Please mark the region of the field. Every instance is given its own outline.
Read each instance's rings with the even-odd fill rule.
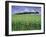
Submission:
[[[33,14],[35,15],[29,14],[16,15],[14,15],[16,14],[12,15],[12,31],[18,31],[31,30],[37,30],[41,29],[41,17],[42,16],[38,15]]]

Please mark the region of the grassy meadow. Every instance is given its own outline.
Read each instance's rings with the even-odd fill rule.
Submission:
[[[12,31],[18,31],[31,30],[37,30],[41,29],[41,17],[42,16],[38,15],[33,14],[35,15],[29,14],[16,15],[14,15],[16,14],[12,15]]]

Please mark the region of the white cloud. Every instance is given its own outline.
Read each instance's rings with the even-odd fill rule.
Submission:
[[[32,12],[36,12],[33,8],[31,11]]]

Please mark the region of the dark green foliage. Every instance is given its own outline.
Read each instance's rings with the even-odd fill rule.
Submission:
[[[39,12],[23,12],[21,13],[16,13],[16,15],[19,15],[22,14],[20,15],[25,14],[39,14]]]

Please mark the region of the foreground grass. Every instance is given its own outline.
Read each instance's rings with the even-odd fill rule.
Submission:
[[[41,19],[40,15],[34,15],[28,14],[24,14],[22,15],[12,15],[12,31],[16,31],[25,30],[37,30],[41,29]]]

